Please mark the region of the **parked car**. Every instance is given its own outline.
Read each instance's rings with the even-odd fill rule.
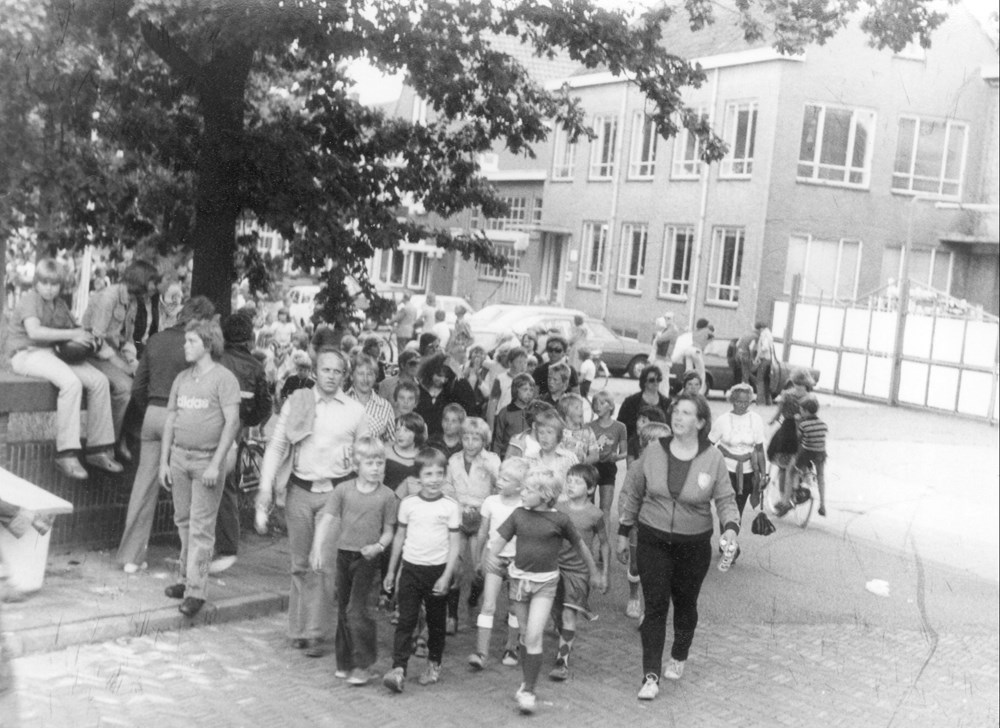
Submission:
[[[649,345],[630,338],[617,335],[602,321],[588,317],[581,311],[559,307],[541,306],[498,305],[486,306],[470,320],[475,341],[491,352],[505,335],[513,334],[519,338],[527,331],[556,332],[568,339],[576,316],[583,316],[590,333],[587,345],[589,349],[601,349],[602,358],[612,375],[626,375],[636,377],[648,361]],[[544,347],[544,333],[539,339],[539,349]]]
[[[716,338],[710,341],[703,352],[705,363],[707,389],[725,392],[738,381],[735,372],[735,355],[737,338],[725,339]],[[779,360],[772,353],[772,362],[770,374],[770,384],[772,396],[777,396],[797,370],[807,370],[817,384],[821,373],[814,368],[790,364]],[[674,363],[671,368],[670,392],[675,393],[680,389],[684,371],[684,363]],[[755,376],[751,375],[751,385],[756,388]]]
[[[467,316],[475,313],[475,310],[467,300],[461,297],[441,295],[436,295],[436,308],[440,310],[444,310],[446,315],[445,320],[449,327],[453,327],[456,320],[455,310],[458,305],[464,306],[467,312]],[[412,296],[411,303],[416,306],[418,311],[422,310],[426,302],[426,294],[417,294]]]
[[[307,324],[311,322],[315,307],[315,299],[321,287],[317,285],[299,285],[291,288],[287,294],[288,308],[291,320],[304,329]]]

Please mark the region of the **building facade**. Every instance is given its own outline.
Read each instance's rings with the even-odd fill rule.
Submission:
[[[399,259],[394,280],[468,298],[475,307],[498,302],[547,302],[582,309],[620,330],[647,338],[658,315],[673,310],[684,321],[707,317],[722,336],[736,335],[758,320],[770,320],[774,301],[788,295],[793,277],[799,273],[805,298],[853,301],[898,283],[907,246],[909,279],[998,314],[997,169],[997,57],[993,45],[976,19],[956,5],[929,49],[909,48],[899,54],[873,49],[859,29],[850,26],[824,46],[811,46],[802,56],[782,57],[765,44],[747,45],[736,29],[722,22],[696,33],[667,27],[664,41],[673,53],[698,60],[707,72],[707,82],[686,94],[685,102],[705,115],[731,148],[725,160],[708,166],[699,161],[696,141],[684,130],[671,141],[657,137],[645,115],[646,101],[635,87],[602,73],[577,74],[551,83],[569,82],[591,116],[596,138],[571,144],[558,128],[533,160],[501,153],[484,161],[484,172],[512,208],[504,219],[483,219],[473,211],[446,222],[452,227],[483,231],[512,258],[506,271],[493,270],[447,255],[425,262],[430,278],[406,277],[407,261]],[[421,101],[403,93],[399,106],[417,113]],[[406,250],[401,257],[413,260],[432,251]],[[387,264],[373,260],[373,272],[380,281]]]

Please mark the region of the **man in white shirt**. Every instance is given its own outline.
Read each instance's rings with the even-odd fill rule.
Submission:
[[[279,471],[289,467],[285,512],[291,556],[291,586],[289,600],[289,635],[294,647],[305,649],[308,656],[319,657],[325,653],[324,641],[332,641],[334,632],[336,554],[331,552],[324,559],[324,568],[317,572],[310,568],[309,557],[317,518],[337,484],[355,478],[352,468],[353,441],[371,434],[364,406],[343,392],[341,388],[349,372],[349,361],[338,349],[325,348],[316,353],[315,387],[294,391],[283,406],[263,459],[257,506],[257,529],[266,533],[267,517],[275,481]]]

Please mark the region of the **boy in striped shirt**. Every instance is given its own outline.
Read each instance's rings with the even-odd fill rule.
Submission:
[[[799,446],[795,459],[793,473],[801,472],[808,468],[810,463],[814,464],[820,501],[817,513],[821,516],[826,516],[825,501],[825,482],[826,440],[829,426],[818,417],[819,402],[815,395],[807,394],[799,402],[801,412],[797,420],[797,430]],[[791,493],[797,483],[798,477],[786,478]],[[777,512],[782,516],[788,509],[782,509]]]

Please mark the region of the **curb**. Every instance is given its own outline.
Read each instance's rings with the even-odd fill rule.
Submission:
[[[121,614],[3,633],[7,655],[12,658],[64,649],[70,646],[109,641],[121,638],[132,638],[153,634],[260,617],[287,610],[289,601],[288,593],[261,592],[206,603],[202,611],[192,620],[178,613],[176,606],[168,606],[131,614]]]

